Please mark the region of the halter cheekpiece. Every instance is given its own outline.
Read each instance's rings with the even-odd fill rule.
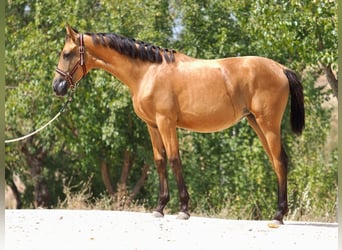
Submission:
[[[80,58],[73,68],[70,72],[66,72],[58,68],[56,68],[56,72],[63,76],[68,83],[71,89],[73,89],[76,87],[76,83],[73,80],[73,76],[74,74],[77,70],[79,66],[81,66],[83,71],[83,74],[82,79],[86,72],[86,67],[84,58],[85,50],[83,34],[80,34],[79,39],[79,48]]]

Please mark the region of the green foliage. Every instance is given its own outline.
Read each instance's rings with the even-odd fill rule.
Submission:
[[[306,118],[306,127],[301,137],[295,137],[290,130],[287,110],[282,126],[285,147],[290,158],[289,188],[290,217],[294,219],[334,220],[336,212],[337,172],[337,146],[331,151],[326,150],[327,137],[330,130],[331,110],[322,106],[329,93],[314,85],[320,73],[316,63],[336,65],[337,58],[336,3],[331,1],[260,1],[155,0],[151,1],[63,1],[8,1],[6,8],[6,105],[6,137],[11,138],[23,135],[42,125],[57,112],[65,100],[56,98],[52,93],[51,82],[65,35],[64,24],[68,23],[80,31],[113,32],[179,50],[191,56],[203,58],[215,58],[244,55],[258,55],[272,58],[301,73],[305,92]],[[77,186],[92,177],[90,192],[95,200],[107,195],[100,171],[101,161],[108,162],[112,183],[119,183],[125,152],[129,152],[133,160],[127,185],[130,191],[140,176],[142,163],[153,165],[150,141],[145,124],[134,115],[129,90],[108,73],[101,71],[91,71],[81,82],[67,111],[54,123],[37,135],[22,142],[6,145],[6,180],[10,181],[12,173],[18,173],[27,186],[26,192],[21,197],[24,207],[33,207],[36,184],[42,179],[48,184],[49,206],[54,207],[70,196],[62,185]],[[179,130],[182,160],[186,182],[190,195],[192,212],[203,214],[222,214],[226,217],[239,218],[270,219],[276,206],[276,178],[268,159],[257,137],[245,120],[227,130],[211,134],[202,134]],[[158,195],[158,179],[156,171],[151,167],[147,180],[136,200],[151,210],[155,205]],[[167,208],[174,212],[178,210],[178,195],[174,179],[169,169],[171,200]],[[32,173],[36,169],[40,170],[38,174]]]

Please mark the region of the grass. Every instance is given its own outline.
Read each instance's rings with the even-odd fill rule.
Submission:
[[[63,201],[58,201],[56,208],[58,209],[91,210],[113,210],[120,211],[145,212],[151,212],[153,209],[141,202],[128,200],[126,195],[122,194],[114,196],[110,196],[106,194],[102,194],[99,198],[94,198],[90,188],[92,177],[85,181],[76,186],[72,186],[64,185],[64,193],[66,197]],[[252,220],[254,212],[253,209],[256,209],[252,205],[244,208],[234,206],[233,202],[227,201],[226,206],[219,211],[212,209],[206,209],[206,210],[199,208],[194,209],[191,213],[192,216],[209,217],[225,219],[245,219]],[[284,220],[299,221],[333,222],[337,220],[336,204],[328,204],[327,202],[325,209],[325,214],[320,213],[322,212],[315,213],[314,209],[309,206],[305,208],[301,207],[297,208],[289,213]],[[165,210],[165,214],[173,214],[167,207]],[[270,220],[272,217],[274,211],[270,211]],[[76,189],[78,191],[72,191]],[[266,217],[265,220],[269,220]]]
[[[122,195],[111,196],[104,194],[97,198],[94,198],[91,189],[91,184],[92,176],[86,181],[82,182],[76,186],[64,185],[63,191],[66,197],[63,201],[58,201],[56,208],[64,209],[87,210],[115,210],[120,211],[120,210],[140,212],[147,212],[145,206],[134,201],[130,201],[125,195],[121,194]],[[72,191],[76,189],[79,191]]]

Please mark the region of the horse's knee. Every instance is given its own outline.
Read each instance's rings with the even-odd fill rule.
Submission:
[[[159,174],[162,173],[164,173],[166,170],[166,163],[167,163],[165,158],[161,158],[153,160],[155,161],[155,163],[156,167]]]

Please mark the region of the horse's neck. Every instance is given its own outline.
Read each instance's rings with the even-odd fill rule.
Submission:
[[[89,58],[87,62],[89,69],[95,68],[99,68],[104,70],[108,72],[114,76],[130,88],[131,92],[135,92],[141,79],[148,68],[148,63],[143,62],[139,60],[130,58],[110,48],[104,47],[100,45],[94,45],[92,44],[86,48]]]

